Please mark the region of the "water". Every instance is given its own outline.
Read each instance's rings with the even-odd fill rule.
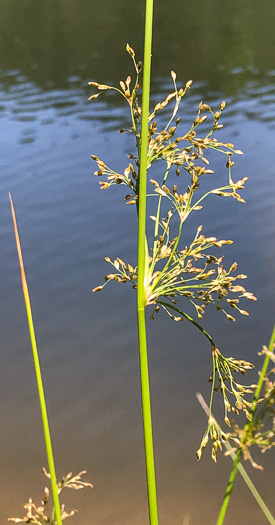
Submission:
[[[120,257],[134,264],[136,255],[136,219],[134,209],[123,204],[124,191],[118,188],[100,192],[90,156],[93,152],[118,169],[124,168],[127,152],[135,150],[130,135],[117,135],[116,130],[127,126],[128,112],[116,96],[102,97],[93,102],[86,100],[93,93],[86,83],[90,80],[115,83],[131,71],[131,64],[124,48],[128,41],[141,57],[144,3],[133,6],[125,1],[64,2],[2,0],[0,7],[1,44],[0,53],[0,142],[1,340],[1,452],[0,513],[4,524],[7,516],[21,516],[21,505],[31,496],[39,502],[45,482],[40,469],[46,463],[30,346],[7,192],[12,193],[16,208],[39,345],[59,475],[85,468],[95,489],[67,495],[68,507],[81,510],[74,521],[80,525],[144,525],[147,520],[136,325],[135,298],[131,288],[111,284],[100,294],[93,295],[90,290],[100,283],[109,269],[104,256]],[[246,305],[251,317],[242,317],[232,324],[212,310],[205,316],[205,327],[213,334],[224,353],[238,355],[261,364],[256,354],[268,340],[274,320],[274,254],[275,226],[274,198],[275,70],[273,51],[273,2],[266,1],[264,9],[255,1],[231,2],[227,14],[220,2],[190,3],[175,0],[169,11],[165,2],[159,1],[156,6],[153,57],[153,98],[166,93],[170,85],[170,70],[174,69],[183,82],[193,78],[194,86],[183,105],[183,121],[189,123],[200,100],[216,105],[225,98],[229,106],[223,116],[224,129],[220,137],[234,142],[246,155],[237,159],[234,176],[250,178],[245,193],[246,205],[216,199],[207,205],[199,218],[216,237],[234,239],[234,245],[224,250],[227,265],[238,259],[240,272],[248,273],[247,288],[258,296],[258,302]],[[211,365],[208,345],[188,323],[174,324],[162,314],[148,329],[158,484],[161,524],[211,525],[215,521],[231,465],[229,459],[219,456],[218,465],[213,464],[207,449],[200,463],[196,463],[194,454],[206,425],[206,419],[194,396],[199,389],[207,397],[209,393],[208,377]],[[226,523],[260,525],[264,518],[242,481],[238,479]],[[260,458],[265,467],[264,473],[246,467],[269,506],[274,509],[272,481],[274,459],[270,453]],[[217,160],[216,172],[224,168]]]

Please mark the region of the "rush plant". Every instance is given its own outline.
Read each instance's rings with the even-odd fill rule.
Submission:
[[[175,135],[180,119],[177,115],[182,98],[190,88],[192,82],[188,81],[184,88],[177,88],[176,75],[172,70],[171,75],[175,90],[163,101],[157,104],[149,115],[147,161],[146,167],[148,171],[154,162],[163,160],[166,166],[160,180],[150,179],[153,191],[146,197],[156,200],[155,214],[149,216],[154,226],[151,235],[144,235],[144,276],[142,283],[145,307],[151,308],[151,320],[162,309],[176,322],[186,319],[199,329],[210,343],[212,359],[210,410],[209,425],[197,454],[198,460],[210,435],[213,442],[212,456],[215,460],[217,450],[225,436],[211,419],[211,412],[214,393],[220,390],[223,396],[225,412],[224,421],[230,426],[228,415],[231,411],[237,415],[242,410],[248,418],[252,401],[246,400],[245,394],[252,394],[254,385],[244,386],[236,378],[254,366],[246,361],[224,356],[217,347],[212,336],[197,322],[202,319],[207,306],[212,304],[231,321],[235,321],[235,313],[250,315],[241,306],[242,299],[255,301],[256,297],[242,286],[246,275],[237,273],[237,261],[227,269],[223,266],[223,256],[215,256],[210,250],[232,244],[233,240],[218,240],[215,236],[207,237],[202,233],[203,227],[199,224],[191,244],[182,246],[183,227],[191,213],[201,211],[203,201],[211,196],[230,197],[240,202],[245,202],[239,193],[244,187],[247,177],[234,182],[232,177],[233,155],[243,154],[230,143],[223,143],[216,138],[215,134],[222,126],[219,121],[226,102],[221,103],[219,109],[215,111],[207,104],[201,102],[196,116],[189,129],[182,135]],[[127,204],[137,204],[138,214],[140,219],[140,168],[141,134],[139,128],[141,108],[138,104],[137,91],[139,87],[138,78],[141,66],[137,66],[133,49],[127,45],[126,49],[132,57],[138,77],[131,92],[131,77],[120,83],[121,90],[116,88],[129,103],[135,124],[130,131],[136,133],[137,155],[129,155],[136,165],[129,163],[123,174],[116,172],[95,155],[91,155],[98,165],[95,175],[105,179],[99,183],[102,189],[107,189],[115,184],[127,186],[132,192],[124,197]],[[137,290],[140,267],[124,262],[118,257],[113,260],[106,256],[106,261],[113,265],[114,271],[106,275],[104,284],[96,287],[93,291],[100,291],[112,280],[121,283],[129,283]],[[201,189],[205,178],[214,175],[207,157],[209,149],[226,157],[227,178],[221,186],[216,186],[214,177],[212,188],[204,193]],[[173,99],[174,105],[168,124],[159,131],[155,115]],[[194,307],[197,320],[184,310],[189,302]],[[101,90],[113,88],[94,82],[89,83]],[[212,121],[207,131],[204,123],[209,116]],[[164,202],[166,211],[166,217],[161,213]],[[148,237],[152,239],[151,250],[148,246]],[[200,135],[200,127],[203,123],[203,131]],[[178,180],[174,185],[175,176]],[[169,176],[172,182],[169,186]]]
[[[224,421],[230,427],[230,413],[237,415],[241,412],[250,420],[253,400],[246,397],[252,394],[257,385],[243,385],[238,378],[254,367],[251,363],[223,355],[212,337],[200,324],[207,306],[212,305],[226,316],[229,321],[235,321],[235,314],[249,315],[242,305],[243,300],[255,301],[256,297],[242,285],[246,275],[237,272],[237,261],[228,268],[223,264],[223,255],[216,255],[217,248],[232,244],[232,240],[221,240],[213,236],[204,236],[202,224],[198,226],[189,245],[183,244],[183,232],[190,215],[201,210],[206,199],[220,197],[231,198],[241,203],[246,202],[240,194],[248,177],[235,181],[232,172],[235,157],[243,153],[231,143],[225,143],[217,138],[218,131],[224,126],[219,122],[226,105],[223,100],[217,109],[201,100],[195,118],[183,132],[179,110],[182,99],[192,86],[191,79],[183,87],[178,87],[176,73],[171,71],[173,91],[149,110],[153,1],[147,1],[146,14],[144,65],[136,59],[134,49],[127,44],[126,49],[133,62],[135,78],[129,76],[115,87],[93,81],[89,84],[98,91],[89,98],[95,99],[106,91],[113,89],[122,96],[130,110],[129,130],[121,129],[120,133],[129,131],[134,138],[136,152],[128,155],[129,160],[123,172],[119,172],[108,165],[96,155],[91,156],[97,164],[95,175],[101,179],[99,183],[103,191],[117,184],[126,188],[125,202],[136,207],[138,218],[138,245],[137,264],[126,262],[119,258],[106,257],[106,261],[112,265],[113,270],[105,276],[104,283],[94,288],[94,292],[100,291],[111,281],[131,284],[137,291],[137,307],[144,430],[150,524],[158,524],[151,416],[146,334],[145,309],[149,309],[152,320],[161,309],[175,322],[188,320],[206,337],[210,345],[212,367],[208,425],[196,454],[199,460],[209,440],[212,442],[212,458],[216,462],[217,452],[229,438],[229,434],[223,431],[212,414],[213,401],[215,392],[221,391],[224,404]],[[225,158],[225,172],[219,174],[218,183],[210,163],[214,153]],[[147,175],[149,170],[157,162],[159,175],[150,179],[151,188],[148,192]],[[169,118],[164,126],[159,115],[168,105],[172,106]],[[194,308],[197,320],[187,312],[189,304]],[[154,213],[147,216],[147,200],[150,207],[154,206]],[[146,229],[146,220],[150,217],[152,227]],[[142,104],[140,104],[140,89],[143,81]]]

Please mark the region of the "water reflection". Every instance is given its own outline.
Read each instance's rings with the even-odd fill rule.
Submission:
[[[128,115],[123,102],[117,94],[109,94],[94,102],[87,102],[88,96],[93,92],[88,87],[88,81],[75,80],[67,85],[66,89],[60,90],[43,91],[20,75],[13,74],[13,84],[6,92],[2,90],[0,97],[0,119],[22,123],[21,130],[20,143],[34,142],[41,126],[48,126],[64,118],[63,125],[73,117],[83,121],[100,121],[103,125],[101,130],[106,132],[129,126]],[[250,120],[263,122],[267,123],[270,130],[274,129],[275,111],[275,83],[264,86],[256,80],[244,85],[241,93],[236,96],[232,96],[227,99],[228,108],[224,115],[224,121],[227,126],[237,114]],[[187,95],[182,120],[187,123],[193,115],[194,109],[202,98],[209,103],[217,101],[218,105],[217,93],[212,92],[206,83],[194,82],[191,93]],[[154,79],[152,89],[152,104],[162,100],[171,90],[171,83],[170,78],[161,77]],[[168,107],[162,114],[164,118],[169,111]],[[3,86],[3,79],[6,75],[2,75],[2,88]],[[270,80],[275,77],[271,74]]]
[[[121,52],[127,41],[131,42],[140,56],[142,47],[144,6],[141,2],[136,4],[134,9],[124,0],[100,2],[96,0],[92,4],[87,0],[80,0],[77,5],[71,0],[65,1],[42,0],[38,3],[34,0],[22,0],[19,5],[16,0],[2,0],[1,5],[0,33],[1,37],[0,68],[4,70],[19,69],[29,79],[44,89],[49,89],[50,84],[63,88],[72,76],[79,76],[83,79],[89,78],[92,72],[99,78],[117,79],[118,63],[124,76],[128,67],[127,57],[123,58]],[[264,10],[257,2],[245,0],[241,3],[235,0],[230,3],[230,13],[225,13],[222,5],[216,0],[207,5],[196,1],[191,4],[187,1],[175,0],[172,9],[168,9],[165,0],[159,0],[155,15],[154,52],[154,75],[165,74],[172,66],[182,78],[186,75],[198,80],[207,81],[215,91],[222,89],[228,95],[236,92],[253,76],[258,76],[262,82],[268,82],[268,72],[274,70],[273,51],[273,22],[274,4],[271,0],[267,0]],[[241,74],[233,76],[228,74],[232,70]],[[5,80],[6,86],[12,82],[8,76]]]

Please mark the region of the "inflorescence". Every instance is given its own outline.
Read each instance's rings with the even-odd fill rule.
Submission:
[[[250,403],[244,396],[252,393],[255,385],[244,386],[235,380],[236,374],[244,374],[254,366],[246,361],[223,356],[206,330],[179,306],[179,298],[188,301],[195,309],[198,319],[202,319],[207,305],[212,304],[226,315],[228,320],[235,321],[232,312],[249,315],[240,305],[241,298],[255,301],[256,297],[239,283],[247,277],[243,274],[236,274],[237,266],[235,261],[227,271],[223,265],[223,256],[218,257],[208,252],[212,248],[220,248],[233,242],[203,235],[201,225],[197,230],[193,240],[189,246],[182,246],[182,232],[184,223],[192,212],[201,210],[205,199],[212,195],[223,197],[231,197],[242,203],[246,202],[239,193],[244,187],[247,177],[234,182],[232,176],[233,156],[244,154],[232,144],[220,142],[214,135],[221,127],[220,118],[226,106],[224,100],[215,112],[208,104],[200,102],[196,116],[189,129],[183,135],[177,133],[181,118],[177,116],[181,100],[191,87],[192,81],[188,81],[183,89],[177,87],[175,71],[171,71],[174,90],[160,103],[155,106],[148,119],[148,135],[149,141],[147,159],[148,171],[156,161],[165,161],[165,170],[160,180],[150,179],[153,191],[150,196],[157,198],[156,213],[150,217],[154,224],[152,247],[150,251],[146,239],[146,266],[144,287],[146,306],[152,307],[151,320],[161,308],[175,321],[189,320],[204,334],[211,344],[213,371],[210,380],[212,384],[209,423],[197,454],[198,460],[210,437],[212,441],[212,459],[216,459],[217,450],[229,435],[222,431],[211,414],[213,394],[219,390],[222,394],[225,408],[225,421],[230,427],[229,412],[237,414],[242,411],[249,420]],[[100,189],[107,189],[116,184],[128,187],[125,203],[138,207],[141,110],[138,99],[138,92],[141,86],[142,64],[136,62],[134,50],[127,44],[126,49],[133,61],[137,79],[133,82],[129,75],[125,81],[121,81],[119,88],[93,82],[89,84],[100,91],[89,98],[94,100],[104,91],[114,89],[128,102],[131,115],[131,126],[129,130],[121,129],[120,134],[127,131],[135,135],[137,154],[128,154],[130,161],[122,174],[113,169],[95,155],[91,155],[98,168],[95,175],[101,178]],[[133,288],[137,287],[138,268],[117,258],[113,261],[108,256],[105,260],[113,266],[114,272],[106,275],[104,284],[96,287],[92,291],[100,291],[112,280],[122,283],[129,282]],[[213,151],[224,156],[227,170],[227,180],[221,185],[201,193],[201,181],[215,173],[211,168],[208,153]],[[173,102],[172,114],[165,127],[159,131],[156,117],[168,104]],[[169,176],[178,178],[177,184],[169,184]],[[162,206],[170,207],[163,218]],[[205,129],[207,119],[212,121],[207,132]],[[170,233],[176,229],[177,233],[175,237]],[[186,172],[189,178],[186,185]],[[232,395],[235,401],[228,400]]]

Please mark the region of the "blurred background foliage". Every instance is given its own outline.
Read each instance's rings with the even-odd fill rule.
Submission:
[[[31,81],[46,90],[55,87],[64,87],[69,77],[76,75],[83,79],[90,78],[113,80],[122,72],[127,73],[129,68],[128,56],[122,52],[127,40],[134,47],[138,56],[142,57],[143,28],[140,23],[144,15],[144,2],[139,0],[135,2],[106,0],[102,1],[73,0],[0,0],[0,69],[5,70],[18,69]],[[154,77],[166,75],[172,66],[180,78],[193,78],[197,81],[207,81],[209,88],[233,95],[253,76],[257,75],[263,82],[269,83],[270,71],[274,69],[274,57],[275,37],[274,26],[275,4],[270,0],[265,0],[264,4],[255,0],[232,0],[226,3],[215,0],[209,2],[174,0],[172,10],[166,0],[158,0],[154,18],[153,69]],[[241,74],[228,75],[234,69]],[[9,85],[9,76],[4,80]]]

